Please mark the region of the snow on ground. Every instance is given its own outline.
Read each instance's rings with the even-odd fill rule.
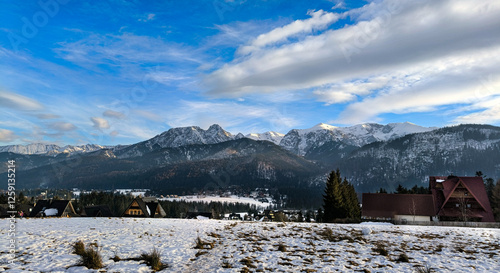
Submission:
[[[241,197],[234,195],[228,197],[224,197],[213,195],[189,195],[185,196],[180,196],[176,198],[160,198],[157,200],[168,201],[175,201],[198,202],[204,202],[208,203],[213,202],[242,203],[246,204],[255,205],[261,208],[267,208],[272,205],[271,198],[265,198],[270,202],[262,202],[253,198],[247,197]]]
[[[18,255],[16,268],[10,268],[7,262],[7,228],[0,229],[0,242],[4,249],[0,249],[0,271],[19,272],[151,272],[150,268],[142,262],[122,259],[137,257],[142,253],[149,252],[155,247],[161,252],[162,260],[170,266],[162,272],[375,272],[415,272],[416,266],[428,265],[438,272],[500,272],[500,230],[452,227],[429,227],[382,225],[348,225],[305,223],[274,223],[203,220],[125,218],[48,218],[44,219],[18,219],[16,230]],[[72,253],[72,244],[81,239],[85,244],[98,243],[105,267],[100,271],[77,266],[79,257]],[[195,240],[198,236],[204,241],[213,243],[213,248],[195,249]],[[407,254],[410,262],[397,262],[401,254]],[[1,219],[1,227],[8,227],[9,219]],[[121,261],[110,260],[116,255],[120,257]],[[383,256],[383,248],[389,253]]]

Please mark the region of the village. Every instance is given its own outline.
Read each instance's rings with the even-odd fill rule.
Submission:
[[[322,215],[322,209],[314,210],[286,209],[287,208],[272,209],[277,206],[267,188],[257,188],[248,194],[234,195],[229,191],[210,192],[192,196],[165,195],[149,196],[150,189],[120,189],[108,192],[114,195],[118,194],[128,196],[129,203],[120,211],[113,211],[107,204],[92,204],[81,209],[75,208],[74,203],[78,201],[79,194],[89,194],[93,191],[82,191],[75,189],[66,195],[75,197],[71,199],[49,198],[46,192],[42,192],[37,198],[31,198],[34,204],[26,203],[20,204],[18,208],[21,217],[124,217],[147,218],[166,218],[167,214],[161,204],[163,202],[178,202],[176,201],[207,203],[211,202],[230,203],[244,203],[252,205],[253,213],[246,211],[237,211],[227,212],[210,210],[206,211],[198,210],[197,206],[191,211],[184,211],[176,218],[197,219],[209,219],[289,222],[323,222]],[[498,227],[482,177],[430,176],[428,194],[411,194],[363,193],[360,204],[361,213],[359,221],[389,222],[395,224],[444,225],[462,225],[466,222],[469,226]],[[8,217],[7,208],[2,206],[1,217]],[[342,223],[342,218],[335,222]]]

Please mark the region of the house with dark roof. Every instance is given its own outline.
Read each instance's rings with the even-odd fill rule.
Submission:
[[[446,177],[436,176],[432,176],[429,180],[436,213],[440,220],[445,221],[464,221],[487,222],[494,222],[494,217],[484,185],[482,177],[462,177],[452,176]]]
[[[97,205],[93,206],[89,206],[85,207],[84,212],[83,210],[82,216],[91,217],[112,217],[114,216],[112,212],[108,206],[106,205]]]
[[[39,200],[35,205],[31,212],[28,217],[75,217],[79,216],[75,211],[70,200]]]
[[[134,217],[157,218],[162,218],[166,216],[165,212],[161,205],[158,203],[157,199],[153,197],[148,197],[142,198],[136,197],[131,203],[123,213],[121,216],[124,217]]]
[[[429,186],[432,194],[396,194],[374,193],[363,193],[362,198],[362,218],[367,220],[402,221],[400,222],[413,221],[465,221],[488,222],[495,222],[484,185],[482,177],[461,177],[451,176],[447,177],[435,176],[429,177]]]

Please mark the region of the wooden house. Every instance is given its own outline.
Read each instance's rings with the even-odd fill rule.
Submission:
[[[488,222],[494,222],[494,217],[484,185],[482,177],[460,177],[454,176],[444,177],[434,176],[430,178],[430,188],[432,193],[436,214],[441,221],[465,221]]]
[[[490,205],[483,181],[482,177],[461,177],[451,176],[447,177],[435,176],[429,177],[429,187],[432,194],[396,194],[374,193],[363,193],[362,198],[362,218],[368,220],[382,220],[386,221],[399,220],[403,222],[408,221],[429,221],[433,220],[446,221],[463,221],[494,222],[494,217]]]
[[[136,197],[131,203],[123,213],[121,217],[134,217],[157,218],[162,218],[166,216],[166,214],[163,208],[158,202],[156,198],[149,197],[147,198],[142,198]]]
[[[79,216],[75,211],[72,204],[70,200],[39,200],[34,207],[28,217],[75,217]]]

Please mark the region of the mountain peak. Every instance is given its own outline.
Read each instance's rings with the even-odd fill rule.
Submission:
[[[244,137],[249,138],[255,140],[261,140],[273,142],[274,144],[278,145],[281,143],[280,142],[285,135],[277,132],[269,131],[268,132],[262,133],[254,133],[248,134]]]

